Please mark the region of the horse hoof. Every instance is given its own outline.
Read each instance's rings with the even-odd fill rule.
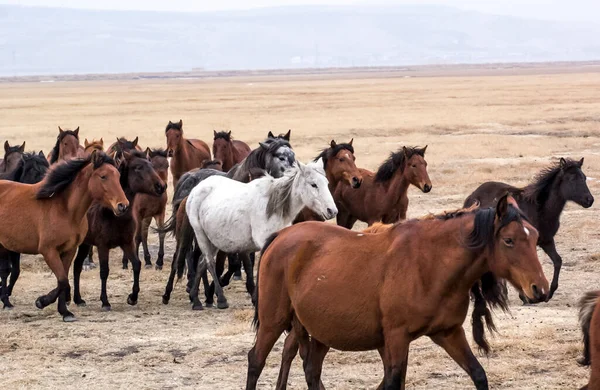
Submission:
[[[11,310],[15,307],[12,304],[8,303],[9,304],[4,304],[3,309],[6,310]]]
[[[103,305],[102,307],[102,311],[106,312],[111,311],[112,307],[111,309],[111,305]]]
[[[124,270],[128,270],[128,266],[127,265],[123,265],[122,269]]]
[[[186,287],[186,293],[189,294],[191,290],[191,288],[190,287]]]
[[[76,317],[72,314],[68,314],[64,316],[63,317],[63,322],[73,322],[77,321]]]
[[[134,299],[130,294],[127,299],[127,303],[132,306],[137,304],[137,298]]]
[[[145,269],[152,269],[152,264],[145,264]]]
[[[203,304],[197,304],[199,305],[194,305],[192,306],[192,310],[196,311],[200,311],[204,309],[202,305]]]
[[[79,307],[86,307],[87,305],[85,301],[84,300],[80,300],[82,301],[76,302],[76,305]]]
[[[159,271],[163,269],[163,266],[161,265],[157,265],[159,264],[155,265],[155,270],[159,270]]]
[[[38,297],[35,302],[35,306],[39,309],[43,309],[44,307],[44,306],[41,300],[41,297]]]
[[[206,302],[205,305],[207,308],[213,308],[213,306],[214,306],[212,302],[210,303]]]
[[[228,302],[226,301],[222,302],[217,302],[217,308],[220,309],[225,309],[229,308]]]
[[[240,276],[234,275],[233,278],[233,280],[238,281],[242,280],[242,277]]]
[[[169,298],[165,296],[163,296],[162,298],[162,302],[165,306],[166,305],[169,303],[170,298]]]

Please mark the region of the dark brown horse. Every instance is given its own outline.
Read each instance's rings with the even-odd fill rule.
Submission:
[[[223,165],[222,161],[216,160],[204,160],[201,167],[200,168],[196,168],[188,172],[190,172],[195,171],[199,169],[213,169],[219,171],[223,171]]]
[[[241,141],[232,139],[231,131],[227,132],[222,131],[218,132],[214,131],[213,152],[213,159],[222,162],[222,170],[226,172],[230,170],[234,165],[239,163],[245,159],[250,154],[251,150],[247,144]]]
[[[165,133],[167,140],[167,151],[170,158],[171,156],[170,168],[173,178],[173,186],[176,187],[179,178],[185,173],[195,168],[201,167],[204,160],[210,160],[211,156],[209,147],[205,142],[197,139],[185,139],[183,135],[182,119],[177,123],[169,122],[165,129]]]
[[[136,235],[136,243],[137,247],[136,252],[139,252],[139,245],[142,244],[143,248],[146,269],[152,266],[150,253],[148,247],[148,237],[149,227],[153,218],[156,222],[159,233],[159,248],[156,263],[156,269],[159,270],[163,267],[165,233],[161,230],[164,225],[167,200],[167,193],[166,191],[159,197],[152,194],[138,193],[133,203],[133,214],[138,222],[138,227]],[[146,154],[149,158],[154,169],[163,182],[167,184],[169,165],[166,149],[154,149],[146,148]],[[127,268],[127,257],[124,252],[123,259],[123,267]]]
[[[46,295],[40,296],[36,301],[36,306],[41,309],[58,300],[58,310],[64,321],[71,321],[75,318],[65,305],[70,291],[68,272],[73,258],[88,229],[87,211],[94,201],[102,204],[118,216],[127,210],[129,203],[119,183],[120,175],[112,160],[103,153],[94,152],[88,159],[75,159],[55,165],[43,181],[37,184],[30,185],[5,181],[0,182],[0,221],[23,221],[19,224],[9,223],[0,223],[0,246],[13,252],[31,254],[42,254],[49,267],[57,278],[58,286]]]
[[[351,229],[356,221],[360,220],[370,225],[376,222],[392,223],[405,219],[409,201],[407,193],[411,183],[425,193],[431,191],[432,185],[427,172],[427,163],[424,158],[427,145],[423,148],[404,147],[393,153],[379,168],[376,174],[365,169],[359,169],[363,177],[362,185],[357,189],[353,188],[345,183],[339,183],[333,194],[338,206],[337,224]]]
[[[130,205],[126,212],[116,215],[101,204],[93,204],[87,213],[90,226],[84,241],[80,246],[74,264],[74,302],[78,305],[85,305],[85,301],[81,299],[79,284],[83,263],[88,254],[92,245],[97,247],[100,266],[102,310],[110,310],[111,306],[108,300],[106,288],[107,279],[109,274],[109,253],[112,248],[120,247],[126,254],[132,264],[133,272],[133,284],[132,293],[128,296],[127,303],[134,306],[137,302],[139,290],[139,277],[141,266],[137,251],[135,240],[137,229],[137,222],[133,212],[137,199],[135,194],[142,193],[148,194],[158,197],[162,196],[166,189],[166,185],[157,174],[153,168],[145,153],[136,151],[123,152],[123,158],[119,167],[120,177],[120,183]]]
[[[100,138],[100,140],[92,140],[90,143],[86,138],[84,141],[84,150],[86,154],[91,154],[93,150],[100,151],[104,151],[104,145],[103,138]]]
[[[592,207],[594,200],[586,183],[586,177],[582,170],[583,158],[579,161],[561,158],[558,163],[541,171],[532,183],[522,189],[504,183],[494,182],[487,182],[478,187],[465,201],[464,205],[469,206],[477,203],[482,207],[488,207],[493,206],[503,193],[510,192],[518,203],[519,207],[539,232],[538,244],[551,259],[554,266],[554,273],[548,298],[551,299],[558,286],[558,281],[562,263],[562,259],[556,250],[554,238],[560,226],[560,216],[567,202],[572,201],[586,208]]]
[[[579,320],[583,336],[584,344],[583,358],[578,361],[580,365],[591,366],[591,372],[588,384],[582,387],[581,390],[600,390],[600,298],[600,291],[589,291],[581,299],[579,303],[580,307]]]
[[[11,172],[18,164],[25,149],[25,142],[20,146],[10,146],[9,142],[5,140],[4,147],[4,156],[2,160],[0,160],[0,173]]]
[[[349,186],[356,189],[360,187],[363,179],[362,174],[355,164],[355,160],[353,144],[353,138],[347,143],[337,143],[332,139],[329,148],[324,149],[320,154],[315,157],[314,161],[322,159],[330,190],[336,200],[336,204],[339,208],[338,202],[335,196],[335,190],[339,183],[343,182]],[[311,220],[316,221],[321,221],[324,219],[310,210],[305,208],[298,216],[294,222],[297,223]]]
[[[120,137],[112,144],[107,148],[107,154],[115,159],[116,163],[119,164],[123,157],[122,156],[124,152],[136,150],[137,151],[142,151],[142,147],[138,143],[138,136],[132,142],[123,137]]]
[[[278,389],[285,388],[289,367],[299,347],[309,389],[319,389],[323,359],[330,347],[345,351],[379,350],[384,366],[384,380],[379,389],[404,389],[409,343],[422,336],[428,336],[445,350],[471,377],[477,389],[488,389],[486,374],[471,350],[463,328],[470,302],[469,291],[478,281],[486,303],[473,312],[473,332],[476,343],[486,352],[490,349],[485,338],[483,317],[491,330],[493,323],[487,306],[507,307],[507,298],[496,277],[506,279],[533,301],[543,301],[549,289],[536,253],[537,230],[524,219],[516,206],[505,196],[499,202],[497,208],[466,210],[396,224],[375,234],[350,231],[327,223],[308,222],[285,228],[271,238],[265,245],[258,268],[257,303],[255,308],[256,342],[249,354],[247,389],[254,389],[268,354],[283,331],[291,331],[285,344]],[[489,271],[493,276],[480,280]]]
[[[85,157],[85,153],[84,149],[79,142],[79,126],[74,130],[64,130],[59,126],[59,132],[56,143],[54,147],[48,156],[48,161],[53,164],[59,161],[70,160],[68,159]]]

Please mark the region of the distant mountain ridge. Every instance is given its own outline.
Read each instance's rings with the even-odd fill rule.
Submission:
[[[491,15],[440,6],[412,6],[282,7],[237,11],[197,13],[171,13],[139,11],[100,11],[0,5],[0,76],[40,74],[68,74],[185,71],[193,69],[219,70],[226,69],[283,69],[317,67],[386,66],[425,64],[554,61],[580,61],[600,59],[600,44],[594,39],[600,32],[599,26],[543,21]]]

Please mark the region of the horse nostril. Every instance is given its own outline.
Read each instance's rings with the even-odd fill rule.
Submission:
[[[542,291],[534,284],[533,285],[532,283],[531,288],[534,298],[538,301],[543,301],[544,295]]]
[[[123,213],[127,210],[128,207],[124,204],[122,203],[118,203],[117,208],[118,212],[122,214]]]
[[[425,184],[423,188],[423,192],[427,193],[431,191],[432,187],[431,185],[427,184]]]
[[[587,199],[588,208],[592,206],[594,202],[594,198],[593,196],[589,196]]]

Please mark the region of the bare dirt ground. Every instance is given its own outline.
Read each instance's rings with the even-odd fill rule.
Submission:
[[[389,77],[283,78],[255,77],[199,80],[111,81],[4,84],[0,90],[0,140],[27,141],[27,150],[51,150],[60,124],[63,128],[80,126],[82,138],[104,138],[106,143],[118,136],[140,137],[142,146],[165,146],[164,127],[169,120],[183,119],[187,136],[211,141],[213,129],[232,129],[234,136],[255,146],[271,130],[280,133],[292,128],[292,142],[299,158],[306,162],[331,140],[346,141],[353,137],[359,166],[373,169],[401,145],[429,145],[426,156],[434,189],[428,195],[411,188],[409,218],[461,206],[464,198],[482,181],[499,180],[525,186],[538,171],[561,156],[586,159],[584,167],[592,194],[600,195],[600,73],[584,71],[537,75],[434,77]],[[246,372],[246,354],[253,344],[252,306],[241,282],[235,282],[226,289],[231,309],[192,312],[180,282],[168,307],[160,303],[168,271],[142,270],[140,304],[131,308],[125,302],[132,283],[131,273],[120,269],[120,253],[113,251],[109,288],[112,312],[100,312],[98,270],[85,273],[81,285],[88,307],[72,309],[80,321],[70,324],[62,323],[54,305],[41,311],[34,307],[35,298],[55,287],[55,279],[39,256],[25,256],[22,275],[13,294],[14,311],[0,311],[0,381],[8,388],[244,388]],[[564,261],[559,290],[552,302],[523,308],[515,294],[511,292],[511,313],[495,316],[500,334],[492,340],[493,354],[480,358],[493,389],[576,389],[584,383],[589,372],[575,363],[581,349],[576,302],[585,291],[600,288],[600,234],[597,228],[600,209],[597,202],[590,210],[570,204],[563,215],[556,246]],[[470,378],[439,348],[426,338],[412,344],[407,379],[409,389],[472,389]],[[328,389],[375,388],[383,372],[377,353],[331,352],[326,359],[323,380]],[[282,343],[281,339],[272,353],[259,383],[261,388],[274,388]],[[290,380],[292,389],[306,388],[300,364],[295,362]],[[553,275],[549,259],[539,251],[547,277]],[[171,257],[174,242],[168,238],[167,259]],[[152,253],[157,253],[156,237],[152,237]]]

